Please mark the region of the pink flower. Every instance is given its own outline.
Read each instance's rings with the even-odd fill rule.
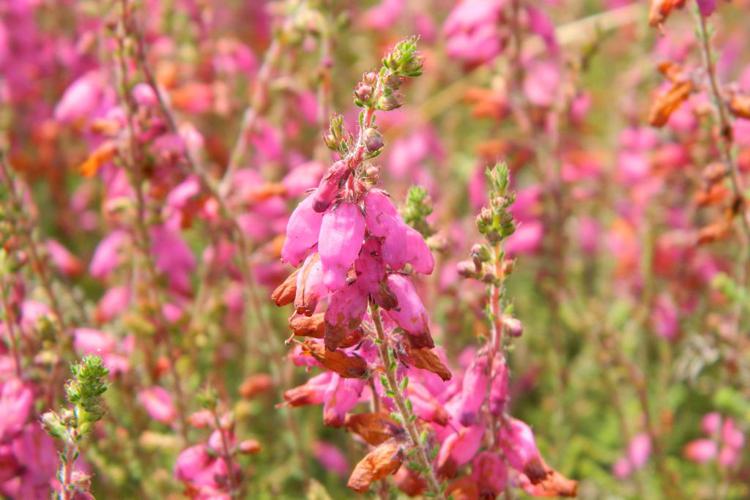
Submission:
[[[717,0],[696,0],[700,12],[703,17],[707,17],[711,15],[716,9],[717,5]]]
[[[506,241],[505,247],[506,251],[509,255],[529,254],[537,251],[541,247],[544,231],[544,227],[542,223],[538,221],[534,221],[520,224],[516,230]]]
[[[74,348],[81,355],[86,354],[97,355],[101,357],[105,366],[107,367],[110,373],[110,378],[129,370],[130,364],[127,355],[128,349],[125,348],[124,344],[119,346],[115,339],[110,334],[91,328],[78,328],[74,330]]]
[[[359,401],[366,382],[362,379],[346,378],[342,378],[337,374],[333,374],[331,381],[327,387],[323,396],[323,417],[325,425],[334,426],[341,426],[344,424],[347,412],[353,409]]]
[[[420,233],[403,222],[387,194],[380,190],[373,189],[365,196],[365,213],[367,228],[370,234],[383,238],[382,257],[384,262],[396,270],[401,269],[407,263],[411,264],[416,272],[424,274],[430,274],[434,267],[434,258],[430,250]]]
[[[296,197],[317,186],[325,170],[324,164],[312,161],[295,167],[283,178],[282,183],[286,189],[287,196],[292,197]]]
[[[349,473],[350,470],[348,461],[339,448],[332,444],[322,441],[318,441],[313,444],[313,453],[317,460],[322,464],[324,468],[342,477],[346,477]]]
[[[527,424],[515,418],[508,418],[503,424],[500,430],[499,437],[501,447],[509,464],[515,469],[525,474],[526,468],[534,466],[541,458],[535,442],[533,432]]]
[[[705,414],[701,421],[701,428],[703,432],[709,435],[714,435],[718,433],[721,426],[722,420],[721,415],[717,412],[712,412]]]
[[[494,498],[504,491],[507,485],[508,475],[507,466],[497,454],[488,451],[484,451],[476,455],[472,463],[472,472],[471,477],[478,485],[480,498]]]
[[[487,384],[489,383],[488,370],[488,360],[484,355],[475,359],[469,367],[464,375],[458,409],[458,420],[462,425],[467,426],[476,424],[478,420],[478,414],[481,407],[486,398],[487,392]]]
[[[188,293],[190,289],[190,274],[195,267],[195,258],[191,250],[181,237],[179,232],[162,225],[163,226],[152,226],[151,231],[152,251],[157,269],[166,275],[173,290],[183,293]]]
[[[325,332],[325,344],[327,349],[331,350],[335,350],[346,335],[359,326],[366,311],[367,307],[367,297],[356,284],[350,284],[332,294],[325,316],[326,331]]]
[[[679,315],[677,307],[669,296],[662,294],[656,300],[655,306],[652,315],[652,322],[656,333],[663,338],[670,341],[676,340],[679,335]]]
[[[92,118],[94,113],[97,109],[104,94],[104,80],[102,74],[97,71],[91,71],[78,78],[66,89],[62,97],[55,107],[54,116],[57,121],[65,123]]]
[[[73,255],[70,251],[61,244],[55,240],[48,240],[46,243],[46,247],[52,262],[59,271],[63,274],[70,277],[77,276],[83,271],[83,267],[79,259]]]
[[[684,456],[689,460],[699,463],[705,463],[711,460],[716,456],[718,449],[716,442],[710,439],[698,439],[690,442],[686,445],[683,451]]]
[[[314,200],[313,207],[316,212],[323,212],[327,210],[336,197],[339,191],[339,186],[341,182],[350,172],[348,165],[345,161],[340,160],[333,164],[321,180],[317,189],[313,194]]]
[[[491,61],[499,54],[503,47],[503,40],[498,28],[500,24],[501,13],[506,0],[466,0],[455,6],[444,23],[443,30],[447,38],[446,45],[446,50],[449,56],[464,60],[467,64],[476,65]]]
[[[413,285],[410,280],[400,274],[390,274],[387,279],[388,288],[395,295],[397,303],[396,307],[386,312],[387,315],[409,334],[410,341],[414,347],[434,347],[434,343],[430,335],[429,323],[426,310]]]
[[[561,77],[559,67],[557,63],[549,60],[535,60],[528,64],[526,75],[523,84],[524,93],[531,104],[541,107],[548,107],[552,105],[557,98],[557,93]]]
[[[162,387],[155,386],[140,391],[138,395],[138,399],[145,408],[151,418],[162,423],[169,424],[174,421],[176,415],[176,411],[172,401],[171,395]]]
[[[27,421],[31,411],[34,398],[31,386],[16,378],[12,378],[4,382],[0,388],[0,407],[3,411],[0,415],[0,443],[4,442],[11,438],[15,437],[23,428]]]
[[[129,237],[125,231],[119,230],[115,230],[100,242],[96,249],[89,266],[89,271],[92,276],[96,278],[104,278],[111,274],[114,269],[120,264],[121,258],[120,252],[127,242]]]
[[[643,468],[649,457],[651,452],[651,441],[648,435],[642,433],[634,437],[629,444],[628,449],[628,459],[635,469]]]
[[[110,321],[126,310],[130,302],[131,292],[129,287],[125,286],[117,286],[108,289],[97,305],[95,316],[98,323],[105,323]]]
[[[307,258],[298,273],[297,278],[294,304],[297,312],[303,314],[310,316],[314,313],[319,300],[328,292],[323,282],[323,268],[318,254],[314,254]]]
[[[452,434],[442,443],[437,459],[437,464],[439,469],[443,469],[447,467],[454,468],[459,467],[469,462],[476,454],[481,446],[484,433],[484,426],[479,425],[468,427],[462,427],[459,431]]]
[[[323,270],[323,281],[329,290],[338,290],[345,285],[347,273],[356,259],[362,246],[365,233],[365,219],[359,207],[352,203],[344,202],[323,215],[318,245],[318,249]]]
[[[283,260],[292,265],[297,266],[317,243],[323,218],[323,214],[313,210],[314,194],[311,194],[300,203],[294,210],[289,219],[286,230],[286,237],[281,253]]]

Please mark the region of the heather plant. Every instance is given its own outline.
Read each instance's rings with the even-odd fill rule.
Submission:
[[[544,0],[254,0],[250,1],[138,0],[16,0],[0,3],[0,495],[4,498],[448,498],[469,500],[547,496],[738,499],[750,496],[747,435],[750,418],[749,266],[750,70],[746,0]]]

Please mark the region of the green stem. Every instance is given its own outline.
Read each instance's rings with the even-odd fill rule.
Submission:
[[[429,488],[435,499],[446,499],[426,451],[420,442],[419,435],[414,421],[414,417],[407,404],[405,397],[400,390],[395,371],[391,368],[388,339],[384,331],[378,306],[371,302],[370,311],[377,335],[379,353],[384,370],[389,390],[393,395],[393,399],[413,447],[417,451],[416,456],[426,476]]]

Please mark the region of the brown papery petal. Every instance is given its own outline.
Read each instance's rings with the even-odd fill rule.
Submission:
[[[308,316],[296,313],[289,318],[289,326],[293,333],[298,336],[303,336],[317,338],[323,338],[325,327],[324,319],[325,313],[319,313]]]
[[[299,270],[296,270],[291,274],[272,292],[271,297],[274,302],[277,306],[283,306],[292,303],[295,298],[297,286],[297,277]]]
[[[449,369],[445,366],[437,355],[431,349],[423,348],[408,348],[408,353],[409,361],[414,367],[427,370],[438,375],[442,380],[446,381],[451,379],[452,375]]]
[[[85,177],[91,177],[95,175],[102,166],[113,158],[117,150],[115,143],[110,141],[107,141],[102,144],[90,154],[88,158],[79,166],[79,172]]]
[[[398,424],[385,413],[360,413],[348,415],[346,419],[345,425],[348,430],[358,435],[370,445],[376,446],[392,438],[396,435],[402,433],[402,430]]]
[[[692,81],[683,81],[673,85],[669,91],[658,96],[652,106],[649,115],[649,124],[655,127],[662,127],[667,123],[670,117],[689,97],[693,89]]]
[[[345,378],[362,378],[367,372],[367,363],[360,357],[356,355],[349,355],[341,351],[331,351],[319,344],[311,342],[306,342],[301,345],[304,352],[310,355],[319,362],[326,368],[337,373]]]
[[[355,467],[348,481],[347,486],[353,490],[362,493],[367,491],[372,483],[396,472],[400,467],[403,461],[403,452],[401,448],[401,444],[396,440],[392,439],[381,444],[365,456]]]
[[[535,496],[550,497],[562,496],[563,497],[573,497],[577,496],[577,489],[578,485],[577,481],[569,479],[550,467],[543,460],[538,459],[527,465],[523,472],[529,480],[532,486],[526,491]]]
[[[733,95],[729,103],[729,108],[732,114],[738,117],[746,119],[750,119],[750,96],[742,95]]]

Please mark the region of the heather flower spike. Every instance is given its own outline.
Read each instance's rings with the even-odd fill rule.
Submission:
[[[75,470],[75,463],[79,455],[79,447],[82,441],[92,430],[94,424],[104,416],[104,405],[102,398],[108,387],[107,379],[108,371],[104,366],[101,358],[97,356],[85,356],[82,361],[71,367],[72,378],[66,384],[65,391],[70,406],[59,413],[50,411],[42,415],[41,420],[46,431],[55,439],[62,441],[64,451],[60,453],[60,466],[58,477],[60,484],[59,498],[63,499],[92,497],[88,491],[89,485],[88,477],[80,471]]]

